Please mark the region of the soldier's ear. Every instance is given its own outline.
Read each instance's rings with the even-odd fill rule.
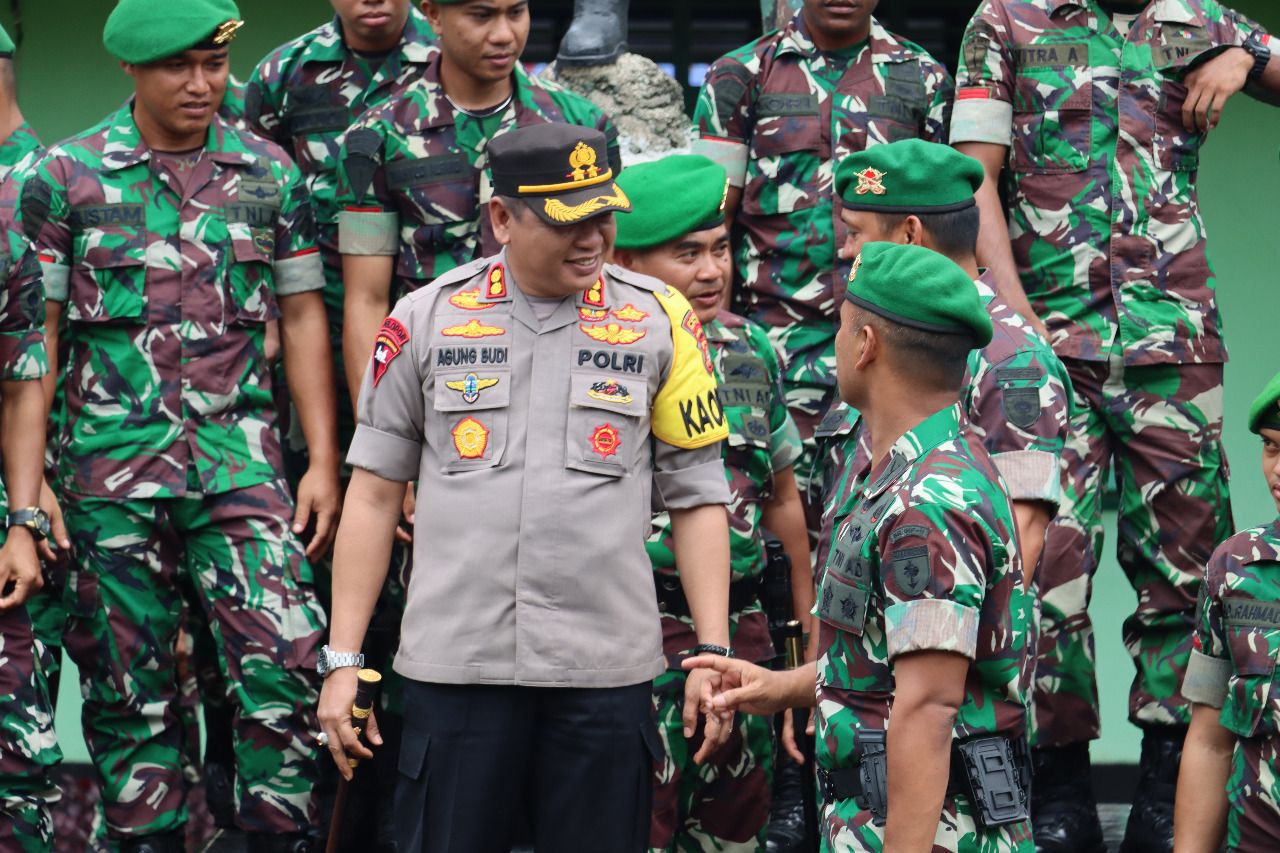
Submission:
[[[509,244],[511,239],[511,232],[514,215],[511,209],[506,206],[500,197],[492,197],[489,203],[489,214],[495,238],[501,245],[505,246]]]
[[[884,343],[874,325],[864,322],[860,328],[855,332],[855,346],[857,350],[857,356],[854,367],[859,370],[865,370],[880,357]]]
[[[901,242],[910,245],[925,246],[925,236],[923,224],[916,215],[912,214],[905,217],[899,225],[900,233],[896,236],[900,238],[894,242]]]

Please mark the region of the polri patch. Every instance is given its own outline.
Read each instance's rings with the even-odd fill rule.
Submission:
[[[926,545],[896,550],[891,556],[889,562],[899,589],[905,594],[910,596],[919,595],[926,587],[931,576],[929,547]]]
[[[390,364],[402,351],[404,346],[410,340],[410,336],[406,328],[396,319],[389,317],[384,320],[377,335],[373,352],[373,383],[375,387],[386,372]]]
[[[599,455],[602,459],[606,459],[617,454],[621,446],[620,436],[618,430],[607,422],[605,424],[599,425],[595,428],[589,440],[592,451]]]

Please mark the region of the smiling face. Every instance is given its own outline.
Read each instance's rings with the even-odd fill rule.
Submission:
[[[523,51],[530,32],[530,18],[527,0],[471,0],[465,3],[441,5],[433,2],[424,2],[423,9],[437,35],[443,61],[456,73],[465,75],[481,85],[503,80],[513,73],[515,65]]]
[[[1262,441],[1262,464],[1264,477],[1270,494],[1276,506],[1278,512],[1280,512],[1280,430],[1262,428],[1260,432]]]
[[[189,50],[146,65],[124,65],[125,71],[133,78],[135,86],[135,118],[146,142],[158,150],[183,150],[203,144],[208,128],[224,98],[229,72],[227,48],[212,50]]]
[[[612,211],[570,225],[551,226],[519,202],[509,206],[508,199],[494,198],[490,211],[495,237],[507,250],[508,261],[522,290],[535,296],[558,297],[585,291],[600,277],[606,258],[612,249],[616,233],[616,227]],[[533,199],[531,203],[541,203],[541,199]]]
[[[409,13],[409,0],[329,0],[342,25],[343,39],[348,47],[355,50],[371,52],[390,50],[398,44]]]
[[[728,228],[722,224],[713,228],[691,232],[678,239],[647,250],[639,251],[618,250],[616,254],[619,263],[634,271],[655,277],[680,291],[690,302],[699,321],[705,325],[715,318],[720,309],[732,272]]]

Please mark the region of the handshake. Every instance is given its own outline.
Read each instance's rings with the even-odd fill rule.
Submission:
[[[750,714],[768,715],[797,708],[810,708],[816,705],[816,664],[808,663],[793,669],[776,671],[739,659],[705,654],[685,659],[683,669],[692,673],[707,669],[711,678],[705,679],[699,705],[709,720],[721,720],[737,711]],[[789,713],[782,740],[788,752],[797,762],[804,763],[803,753],[796,745]],[[694,760],[701,764],[719,744],[704,743]],[[812,733],[812,721],[807,732]]]

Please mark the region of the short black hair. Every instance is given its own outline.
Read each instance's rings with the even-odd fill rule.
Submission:
[[[980,214],[976,204],[959,210],[936,213],[914,213],[939,253],[952,257],[976,253],[980,222]],[[877,213],[883,228],[887,231],[899,226],[910,214],[892,213]]]
[[[931,390],[959,390],[962,386],[970,352],[977,347],[975,338],[969,332],[943,333],[920,329],[892,321],[870,310],[853,305],[856,326],[872,325],[883,340],[895,367],[901,372],[919,380]]]

